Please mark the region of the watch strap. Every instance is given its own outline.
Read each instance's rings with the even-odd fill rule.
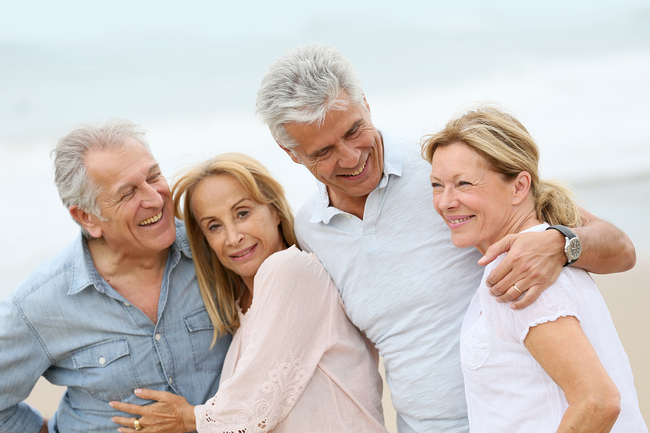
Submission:
[[[546,228],[546,230],[553,229],[558,231],[565,236],[565,247],[564,251],[567,258],[567,263],[564,265],[565,267],[573,264],[578,260],[579,256],[574,259],[572,259],[570,254],[568,250],[569,244],[572,239],[577,238],[577,235],[571,230],[565,226],[561,225],[553,225]]]

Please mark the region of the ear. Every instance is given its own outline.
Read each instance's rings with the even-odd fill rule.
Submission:
[[[281,145],[280,143],[276,141],[280,148],[286,152],[292,160],[294,162],[298,164],[302,165],[302,163],[298,157],[290,150]]]
[[[530,173],[526,171],[523,171],[518,174],[516,179],[513,182],[514,193],[513,200],[513,205],[517,205],[521,203],[527,196],[529,192],[531,185],[531,177]]]
[[[102,235],[102,230],[98,223],[99,223],[99,219],[94,215],[82,210],[78,206],[74,205],[69,208],[69,212],[73,219],[80,223],[90,234],[93,238],[100,238]]]

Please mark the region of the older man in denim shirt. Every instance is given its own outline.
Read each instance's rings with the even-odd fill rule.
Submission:
[[[216,393],[224,357],[230,341],[230,336],[222,337],[211,347],[213,329],[198,288],[190,250],[183,226],[175,220],[170,190],[144,139],[144,132],[128,121],[113,120],[98,126],[83,126],[61,139],[54,151],[57,188],[63,202],[83,231],[79,238],[39,268],[8,297],[0,302],[0,432],[108,432],[117,429],[111,418],[123,414],[111,408],[108,401],[116,400],[138,404],[147,404],[133,393],[135,388],[149,388],[183,395],[192,405],[201,404]],[[44,422],[40,414],[23,402],[41,375],[52,383],[68,387],[56,414],[49,422]],[[134,429],[146,429],[146,419],[133,418]]]

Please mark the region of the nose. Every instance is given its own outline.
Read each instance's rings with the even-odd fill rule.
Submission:
[[[146,208],[151,207],[151,208],[160,207],[164,204],[164,200],[161,192],[148,183],[145,182],[143,186],[141,187],[144,195],[142,202],[142,206]]]
[[[225,225],[226,237],[227,235],[226,242],[229,246],[235,246],[240,243],[243,238],[243,234],[238,231],[236,225],[230,225],[226,226]]]
[[[355,168],[359,164],[360,150],[347,141],[343,139],[338,147],[339,154],[338,163],[340,167],[347,168]]]
[[[447,210],[452,209],[458,205],[453,189],[446,186],[441,192],[434,194],[434,206],[442,210]]]

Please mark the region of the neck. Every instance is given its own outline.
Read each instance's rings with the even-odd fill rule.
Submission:
[[[361,197],[357,197],[349,196],[339,197],[328,188],[328,196],[329,196],[331,205],[342,211],[346,212],[355,216],[362,220],[363,218],[365,206],[366,201],[369,194]]]
[[[527,229],[535,226],[541,224],[541,221],[537,220],[535,208],[531,205],[529,206],[525,206],[521,208],[515,208],[512,214],[500,232],[492,239],[484,244],[478,245],[475,247],[483,254],[485,254],[488,248],[493,244],[503,239],[506,235],[519,233]]]
[[[87,245],[95,266],[97,270],[104,279],[108,281],[108,278],[115,275],[136,274],[155,272],[156,273],[162,273],[166,264],[169,248],[163,250],[155,253],[148,252],[140,254],[136,253],[123,251],[112,248],[103,238],[88,240]]]

